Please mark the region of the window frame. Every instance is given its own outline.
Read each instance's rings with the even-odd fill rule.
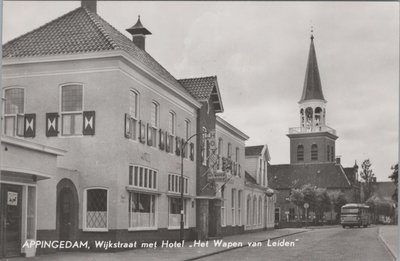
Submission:
[[[319,156],[318,145],[314,143],[314,144],[311,145],[310,154],[311,152],[311,160],[314,161],[318,161]]]
[[[140,165],[130,164],[128,166],[128,182],[129,186],[138,190],[138,191],[142,190],[151,191],[158,191],[158,185],[159,179],[158,175],[159,171],[155,169]],[[145,184],[144,180],[145,176],[147,176],[146,180],[147,178],[146,184],[150,185],[150,180],[151,180],[154,186],[153,187],[147,186],[140,186],[140,182],[141,176],[140,178],[141,175],[143,180],[142,184]],[[138,170],[138,174],[139,175],[135,175],[135,168],[139,169]],[[136,176],[137,176],[137,185],[135,185]],[[152,174],[150,175],[149,171],[152,171]],[[131,174],[131,167],[132,169],[132,177]],[[142,172],[139,170],[142,169]]]
[[[184,198],[184,228],[189,228],[189,219],[190,199],[186,198]],[[179,197],[175,196],[168,196],[168,228],[166,229],[171,230],[181,229],[180,228],[180,221],[179,224],[176,226],[170,225],[170,217],[171,203],[171,199],[176,199],[180,201],[181,200]],[[180,213],[179,211],[179,215],[180,217]],[[180,205],[180,202],[179,203]]]
[[[83,198],[83,211],[82,226],[82,230],[85,232],[108,232],[109,230],[109,204],[109,188],[105,187],[98,186],[96,187],[88,187],[84,189]],[[107,207],[107,219],[106,228],[91,228],[87,227],[87,192],[90,190],[96,190],[94,189],[98,189],[105,190],[107,193],[107,203],[106,201]]]
[[[134,126],[130,128],[132,128],[134,133],[130,135],[129,140],[138,141],[139,139],[140,125],[139,127],[140,117],[140,92],[135,89],[131,88],[129,91],[129,113],[130,119],[129,117],[130,125],[130,126]],[[132,93],[136,95],[135,107],[135,115],[132,115],[131,110],[132,106],[131,101],[131,95]]]
[[[84,89],[84,84],[79,82],[68,82],[70,83],[65,83],[60,85],[59,88],[59,112],[61,124],[59,124],[60,128],[60,136],[63,137],[82,137],[83,135],[83,114],[85,106],[84,99],[85,94]],[[72,86],[75,85],[81,86],[82,90],[82,106],[81,111],[65,111],[65,113],[62,109],[63,98],[63,94],[62,92],[63,88],[68,86]],[[81,129],[79,133],[68,134],[64,134],[64,127],[63,116],[65,115],[81,115],[82,117],[81,125]]]
[[[234,188],[232,188],[231,193],[231,224],[232,226],[236,226],[237,225],[236,222],[236,189]]]
[[[186,119],[184,120],[185,124],[185,141],[186,143],[191,136],[191,121],[188,119]],[[189,147],[189,143],[187,143],[184,149],[184,157],[185,159],[189,159],[189,152],[190,154]],[[182,145],[183,147],[183,144]]]
[[[160,124],[160,105],[157,101],[153,100],[151,103],[151,108],[150,127],[152,132],[151,137],[151,142],[152,140],[151,147],[156,148],[157,148],[158,144],[158,132]],[[153,122],[153,115],[155,119],[155,122]],[[153,112],[153,108],[155,108],[155,112]],[[155,115],[152,114],[155,113]]]
[[[302,144],[298,144],[297,146],[296,157],[297,161],[304,161],[304,145]]]
[[[153,230],[157,230],[158,228],[158,203],[159,199],[157,194],[155,193],[148,193],[138,190],[133,190],[128,192],[128,207],[129,205],[128,214],[128,231],[140,231]],[[133,194],[138,194],[143,195],[150,196],[150,198],[154,197],[154,203],[153,201],[154,211],[154,226],[140,226],[136,227],[132,226],[132,219],[131,215],[132,211],[132,203],[131,197],[132,199]]]
[[[6,135],[6,122],[6,118],[12,117],[14,118],[13,123],[13,132],[11,136],[16,137],[14,136],[20,137],[24,137],[24,117],[26,109],[26,92],[25,87],[19,86],[9,86],[3,88],[3,92],[2,97],[4,97],[5,101],[4,100],[2,111],[3,109],[3,124],[1,132],[2,134]],[[21,113],[10,113],[6,114],[6,91],[10,90],[13,89],[22,89],[23,93],[23,112]],[[22,122],[21,126],[19,125],[18,120],[19,117],[22,117]],[[23,132],[21,133],[23,134],[19,134],[19,131]],[[21,129],[18,128],[23,128]]]

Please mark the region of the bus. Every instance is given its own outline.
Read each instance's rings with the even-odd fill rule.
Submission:
[[[344,229],[347,225],[351,228],[355,226],[362,227],[360,226],[366,227],[371,224],[371,218],[369,206],[368,206],[364,204],[360,204],[350,203],[352,204],[347,204],[341,207],[341,224]]]

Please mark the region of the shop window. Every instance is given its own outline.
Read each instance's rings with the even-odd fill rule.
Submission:
[[[4,92],[5,101],[4,122],[4,134],[10,136],[24,136],[24,88],[7,88]]]
[[[178,228],[180,227],[181,215],[180,216],[181,210],[181,199],[176,197],[169,197],[169,209],[168,222],[168,226],[171,228]],[[187,211],[188,209],[187,204],[188,206],[189,201],[188,199],[184,199],[183,209],[184,211],[184,217],[183,219],[184,223],[184,227],[188,227],[188,215]]]
[[[258,200],[258,224],[261,225],[262,223],[262,200],[261,195]]]
[[[242,215],[241,205],[242,203],[241,204],[242,198],[242,192],[240,189],[238,192],[238,196],[237,213],[238,217],[237,218],[237,224],[240,226],[242,223],[241,215]]]
[[[235,218],[236,212],[236,190],[234,189],[232,189],[231,198],[231,210],[232,224],[233,226],[236,225],[236,216]]]
[[[253,201],[253,225],[256,225],[257,223],[257,200],[256,196],[254,196]]]
[[[251,225],[251,197],[252,196],[248,195],[246,203],[246,214],[247,218],[246,223],[247,225]]]
[[[226,226],[226,214],[225,197],[225,191],[223,187],[221,189],[221,224],[222,226]]]
[[[86,189],[84,194],[85,198],[85,212],[84,210],[85,217],[84,222],[84,226],[86,230],[99,231],[103,231],[108,229],[108,190],[101,188],[92,188],[90,189]]]
[[[137,229],[156,228],[156,216],[155,212],[156,208],[156,195],[147,194],[136,192],[129,192],[129,228],[133,229]]]

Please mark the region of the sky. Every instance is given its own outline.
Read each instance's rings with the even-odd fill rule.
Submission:
[[[324,96],[327,101],[327,125],[335,129],[339,137],[336,142],[336,154],[340,156],[343,167],[353,166],[356,160],[360,167],[363,160],[370,159],[374,173],[379,181],[387,181],[393,165],[398,161],[399,108],[399,7],[397,2],[247,2],[173,2],[99,1],[97,7],[98,14],[120,31],[129,36],[125,29],[135,24],[139,15],[144,26],[153,33],[146,38],[146,50],[177,79],[216,75],[225,111],[220,116],[251,137],[245,145],[268,144],[272,165],[289,163],[289,147],[288,128],[299,126],[299,102],[302,92],[310,41],[310,28],[314,29],[314,41]],[[3,6],[3,43],[40,26],[80,6],[80,1],[57,2],[53,1],[4,1]]]

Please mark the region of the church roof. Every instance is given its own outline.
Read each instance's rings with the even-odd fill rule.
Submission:
[[[217,105],[216,110],[218,112],[223,112],[223,108],[221,96],[219,90],[217,79],[217,76],[207,76],[205,77],[190,78],[182,79],[178,80],[181,85],[196,99],[199,101],[209,101],[212,97],[214,105]]]
[[[268,185],[275,189],[284,189],[299,188],[307,183],[321,188],[349,188],[351,187],[350,183],[345,174],[342,167],[340,165],[333,163],[318,163],[314,164],[292,164],[272,165],[268,166]]]
[[[131,40],[109,24],[97,14],[84,7],[80,7],[36,29],[14,39],[3,45],[3,58],[43,57],[44,56],[61,55],[98,52],[118,50],[124,51],[136,61],[168,82],[178,89],[186,93],[188,92],[180,83],[147,52],[137,47]]]
[[[302,96],[299,102],[303,102],[307,100],[312,100],[316,99],[321,100],[325,100],[323,95],[318,67],[315,49],[314,45],[313,36],[311,36],[311,40],[309,53],[304,83]]]

